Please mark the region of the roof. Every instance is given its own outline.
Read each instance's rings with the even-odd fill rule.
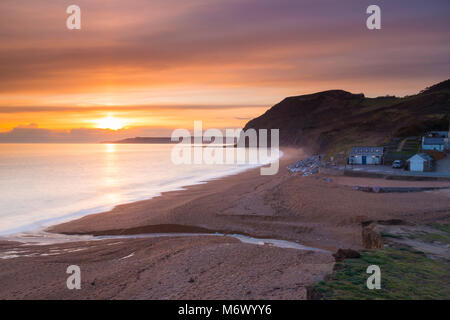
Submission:
[[[384,153],[384,147],[353,147],[350,152],[350,155],[352,156],[359,155],[367,155],[371,156],[375,155],[382,156]]]
[[[411,161],[412,159],[417,160],[427,161],[431,161],[435,160],[429,155],[425,153],[419,153],[421,154],[417,154],[408,159],[408,161]]]
[[[435,135],[435,137],[448,138],[449,136],[449,131],[431,131],[429,132],[428,133],[428,134],[433,135]]]
[[[426,145],[444,145],[445,143],[445,142],[444,138],[430,138],[424,137],[423,144]]]

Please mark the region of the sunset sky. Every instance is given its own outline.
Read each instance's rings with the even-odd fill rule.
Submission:
[[[450,78],[450,1],[402,0],[390,1],[362,0],[127,0],[0,0],[0,142],[99,141],[112,137],[119,138],[138,136],[169,136],[173,128],[192,128],[194,120],[203,120],[204,127],[225,128],[239,127],[285,97],[332,89],[342,89],[372,97],[389,94],[402,96],[416,93],[427,86]],[[366,8],[372,4],[380,5],[382,12],[382,30],[366,29]],[[73,3],[81,7],[82,30],[67,30],[66,25],[66,8]]]

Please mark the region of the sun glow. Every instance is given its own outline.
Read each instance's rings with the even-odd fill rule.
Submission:
[[[118,130],[124,128],[126,124],[126,122],[124,119],[116,118],[112,116],[108,116],[108,117],[103,118],[95,121],[97,129],[98,128],[103,129]]]

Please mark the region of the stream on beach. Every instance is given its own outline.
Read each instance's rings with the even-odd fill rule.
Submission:
[[[30,245],[50,245],[74,242],[90,241],[111,240],[138,239],[169,237],[203,237],[208,236],[225,237],[229,237],[237,239],[243,243],[257,245],[266,245],[280,248],[319,252],[329,252],[329,251],[317,248],[305,246],[297,242],[275,239],[267,239],[255,238],[248,236],[237,234],[230,234],[214,233],[210,234],[204,233],[159,233],[147,234],[125,235],[98,236],[84,235],[67,235],[42,232],[34,232],[32,233],[20,233],[13,235],[2,237],[0,237],[0,241],[12,241]],[[0,254],[0,259],[8,259],[20,257],[19,252],[13,251],[6,251],[1,253]]]

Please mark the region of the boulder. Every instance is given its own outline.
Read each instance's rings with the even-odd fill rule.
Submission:
[[[334,256],[336,262],[338,262],[342,261],[346,259],[351,259],[360,258],[360,254],[358,251],[351,249],[340,249],[335,253],[333,254],[333,258]]]
[[[313,286],[307,286],[306,288],[307,300],[323,300],[324,298],[323,294],[319,291]]]
[[[382,237],[377,226],[377,222],[363,222],[362,225],[362,236],[363,248],[368,249],[376,249],[383,248],[384,245]]]
[[[376,193],[380,193],[382,190],[380,187],[376,186],[374,187],[372,187],[372,191]]]

